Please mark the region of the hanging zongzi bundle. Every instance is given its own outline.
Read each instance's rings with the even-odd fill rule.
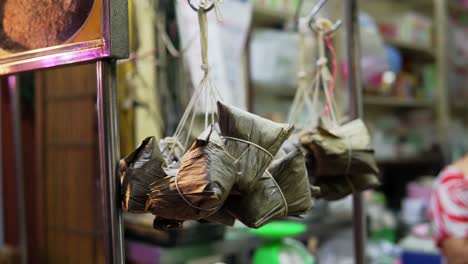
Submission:
[[[310,187],[307,176],[303,152],[296,147],[291,149],[289,153],[282,149],[277,152],[278,157],[269,167],[269,171],[264,173],[260,179],[250,188],[244,193],[237,196],[231,195],[228,200],[227,207],[233,215],[246,225],[253,228],[259,228],[270,221],[281,217],[290,216],[298,216],[305,213],[313,206]]]
[[[312,154],[315,158],[315,165],[311,174],[321,177],[326,176],[335,176],[344,174],[345,172],[352,173],[370,173],[377,174],[379,171],[374,156],[374,151],[371,146],[370,137],[364,123],[359,119],[333,129],[329,129],[319,126],[315,130],[303,132],[300,137],[300,142],[304,148]]]
[[[357,191],[362,191],[379,186],[379,180],[377,176],[379,172],[375,159],[368,132],[362,120],[356,120],[341,126],[332,129],[328,129],[320,126],[315,129],[316,130],[303,132],[300,137],[300,142],[306,153],[306,162],[310,183],[320,187],[320,192],[315,193],[313,197],[329,200],[335,200]]]
[[[147,137],[135,151],[120,161],[120,166],[122,187],[121,192],[123,199],[123,206],[128,212],[137,213],[144,213],[146,204],[150,190],[151,183],[166,176],[162,168],[164,164],[164,159],[161,154],[156,141],[154,137]]]
[[[230,214],[234,216],[249,227],[258,228],[275,218],[287,215],[287,203],[278,185],[271,175],[266,170],[283,143],[289,136],[293,130],[293,126],[286,124],[282,124],[271,121],[234,107],[223,104],[218,101],[218,108],[219,124],[222,136],[226,141],[226,148],[230,155],[234,157],[239,166],[240,172],[239,178],[235,187],[239,194],[231,195],[227,201],[226,208]]]
[[[175,176],[168,176],[154,183],[151,189],[150,198],[147,205],[147,209],[154,214],[164,218],[178,220],[196,220],[204,218],[215,213],[223,205],[236,181],[238,176],[234,158],[227,153],[221,139],[215,130],[211,125],[195,142],[186,154],[182,157],[181,166]]]
[[[219,126],[221,131],[221,135],[226,139],[226,149],[234,158],[238,159],[241,175],[238,182],[238,187],[241,192],[253,186],[264,173],[283,143],[290,135],[294,128],[293,125],[277,123],[231,106],[218,102],[218,106]]]

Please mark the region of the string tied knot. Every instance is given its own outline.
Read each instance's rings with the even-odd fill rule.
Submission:
[[[328,64],[328,59],[325,57],[321,57],[317,60],[316,65],[320,67],[322,66],[326,66],[327,62]]]
[[[201,67],[202,71],[203,71],[207,74],[208,74],[210,70],[210,66],[207,64],[202,64]]]

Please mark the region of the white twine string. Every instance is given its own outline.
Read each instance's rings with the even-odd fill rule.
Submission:
[[[307,106],[308,111],[311,113],[315,110],[313,104],[310,99],[308,83],[309,79],[307,75],[306,57],[307,57],[306,51],[305,36],[305,32],[301,31],[299,34],[300,52],[300,60],[298,78],[298,86],[288,117],[288,122],[294,124],[299,127],[303,126],[299,123],[300,117],[305,106]],[[317,75],[312,80],[312,86],[317,79]]]
[[[224,1],[222,0],[214,0],[213,2],[215,10],[216,17],[219,22],[223,22],[224,19],[223,18],[220,6]]]
[[[204,111],[204,123],[205,129],[210,125],[215,123],[215,115],[214,111],[217,99],[222,101],[222,97],[219,91],[213,83],[211,76],[211,69],[208,60],[208,40],[206,7],[206,0],[201,0],[199,4],[199,9],[198,14],[200,30],[200,36],[202,59],[202,63],[201,68],[204,73],[203,77],[196,89],[177,127],[173,137],[173,142],[169,147],[169,157],[173,155],[176,145],[181,146],[185,152],[189,142],[195,119],[196,113],[195,109],[199,101],[202,94],[204,94],[206,105]],[[215,8],[218,9],[221,1],[215,0]],[[183,137],[184,129],[187,132],[184,139]],[[189,119],[190,121],[188,128],[185,128]]]
[[[195,205],[188,200],[183,193],[180,188],[178,182],[178,173],[175,177],[174,184],[175,182],[175,186],[179,194],[186,204],[195,209],[202,211],[215,211],[221,208],[223,204],[222,203],[219,205],[212,208],[203,208]]]
[[[274,183],[277,188],[280,195],[283,201],[284,205],[284,216],[288,216],[288,204],[284,194],[281,189],[280,187],[274,178],[269,171],[266,171],[267,174],[271,179]]]
[[[329,69],[328,70],[325,48],[325,35],[324,30],[320,30],[317,35],[317,53],[318,58],[316,64],[316,70],[310,85],[307,77],[306,58],[305,30],[303,29],[300,33],[300,61],[298,77],[299,84],[291,108],[288,118],[289,122],[301,127],[303,125],[298,123],[304,107],[312,117],[320,108],[318,103],[321,87],[322,87],[326,102],[326,104],[330,110],[330,117],[327,121],[331,122],[332,127],[338,126],[336,103],[329,91],[329,84],[332,79],[332,76]],[[319,29],[323,29],[322,24],[327,24],[326,20],[319,20],[320,24],[316,27]],[[313,120],[308,120],[309,126],[313,124]]]
[[[220,137],[223,139],[224,139],[241,142],[246,144],[251,145],[259,149],[264,152],[272,159],[274,159],[274,155],[273,155],[267,150],[261,146],[253,142],[237,138],[233,137],[225,136]]]
[[[329,88],[329,84],[332,78],[332,76],[327,66],[327,62],[325,50],[325,45],[324,32],[319,30],[319,51],[320,57],[316,64],[320,67],[321,74],[320,76],[323,85],[323,89],[328,107],[329,121],[331,128],[337,128],[339,125],[337,114],[336,100],[334,100],[334,96],[330,94]],[[348,134],[346,134],[344,139],[345,145],[346,143],[347,162],[344,176],[351,189],[354,194],[356,190],[349,177],[351,169],[352,163],[352,149],[350,145],[349,138]],[[321,23],[327,23],[326,21]]]
[[[327,119],[323,118],[323,109],[322,112],[322,120],[326,122],[328,127],[336,129],[339,125],[336,101],[329,90],[329,85],[333,77],[327,65],[328,61],[326,56],[325,45],[325,33],[326,27],[333,24],[329,20],[321,19],[316,21],[315,27],[317,31],[317,52],[318,58],[316,64],[317,70],[309,87],[308,83],[305,58],[306,58],[305,32],[308,30],[305,26],[301,26],[300,36],[300,56],[301,56],[299,68],[298,79],[299,83],[288,118],[288,122],[301,126],[301,124],[297,124],[305,106],[311,116],[319,109],[319,100],[321,87],[322,86],[326,102],[325,106],[328,107]],[[349,177],[352,164],[352,149],[349,142],[348,135],[345,135],[345,142],[347,150],[347,161],[345,173],[345,177],[354,194],[355,188]],[[308,125],[314,125],[311,121]]]

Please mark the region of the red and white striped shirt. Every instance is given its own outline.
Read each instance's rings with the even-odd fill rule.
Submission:
[[[435,185],[435,189],[431,198],[429,212],[433,224],[434,238],[439,247],[445,239],[452,238],[468,238],[468,178],[458,169],[453,167],[449,167],[442,171]]]

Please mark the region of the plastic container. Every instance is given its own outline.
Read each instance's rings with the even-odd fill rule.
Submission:
[[[308,252],[304,245],[300,242],[287,237],[295,236],[304,233],[306,230],[306,225],[298,222],[280,221],[276,221],[257,229],[251,229],[251,232],[265,238],[271,239],[271,241],[263,245],[256,250],[253,257],[253,264],[289,264],[287,263],[296,264],[314,264],[315,262],[313,257]]]

